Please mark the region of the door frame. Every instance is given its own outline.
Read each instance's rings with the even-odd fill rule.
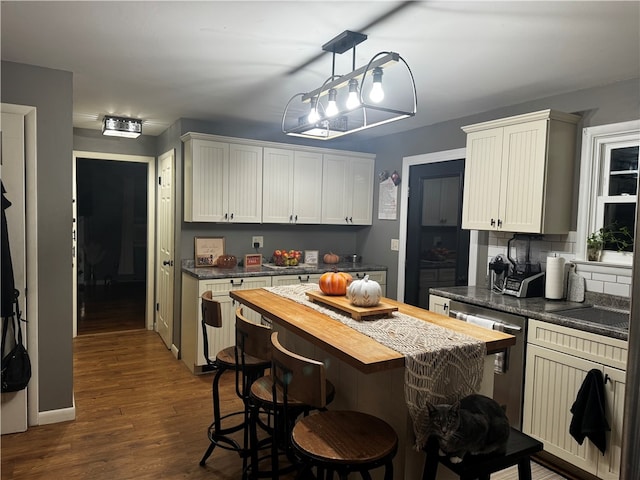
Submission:
[[[102,152],[81,151],[73,150],[72,180],[73,190],[74,220],[77,220],[76,211],[77,200],[75,192],[77,159],[110,160],[141,163],[147,164],[147,231],[146,235],[147,241],[147,257],[146,266],[147,276],[145,308],[145,325],[148,330],[154,330],[155,311],[154,307],[155,289],[155,226],[156,222],[155,218],[156,172],[156,157],[149,156],[118,154]],[[77,337],[77,263],[74,259],[73,266],[73,337]],[[73,251],[77,252],[77,244],[76,235],[73,235]]]
[[[401,182],[401,194],[400,211],[399,241],[398,262],[397,289],[396,298],[403,299],[405,291],[406,259],[407,225],[410,166],[439,162],[457,160],[466,158],[466,148],[455,149],[411,156],[403,157],[402,170],[402,176],[400,177],[408,180]],[[473,286],[477,285],[478,271],[478,261],[484,250],[486,255],[486,234],[484,237],[475,230],[471,230],[470,235],[469,264],[468,285]]]

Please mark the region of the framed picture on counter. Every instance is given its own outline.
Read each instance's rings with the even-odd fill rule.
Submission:
[[[244,265],[245,269],[260,268],[262,265],[262,254],[246,254],[244,258]]]
[[[219,256],[224,254],[224,237],[195,237],[195,267],[214,267]]]
[[[317,265],[318,263],[318,251],[316,250],[305,250],[304,261],[305,264],[313,264]]]

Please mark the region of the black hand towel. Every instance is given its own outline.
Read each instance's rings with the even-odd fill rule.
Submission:
[[[580,388],[575,401],[570,410],[573,416],[570,426],[570,433],[581,446],[585,437],[590,439],[599,450],[604,454],[606,449],[606,432],[610,430],[605,413],[604,379],[601,371],[597,369],[592,369],[587,374]]]

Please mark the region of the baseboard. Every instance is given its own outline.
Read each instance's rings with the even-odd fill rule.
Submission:
[[[60,409],[41,412],[38,413],[38,425],[44,425],[58,423],[75,420],[76,416],[75,398],[74,398],[72,407]]]
[[[174,344],[172,344],[171,347],[171,351],[175,358],[178,359],[179,359],[179,351],[176,345]]]

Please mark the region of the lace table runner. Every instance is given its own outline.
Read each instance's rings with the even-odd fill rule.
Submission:
[[[368,336],[405,356],[405,398],[413,424],[416,441],[416,449],[420,450],[425,445],[429,433],[426,403],[437,404],[454,402],[458,399],[479,390],[482,378],[486,347],[485,343],[469,336],[430,323],[399,312],[369,320],[355,320],[339,311],[308,300],[305,292],[319,290],[318,284],[309,283],[297,285],[270,287],[262,287],[270,292],[308,306]]]

